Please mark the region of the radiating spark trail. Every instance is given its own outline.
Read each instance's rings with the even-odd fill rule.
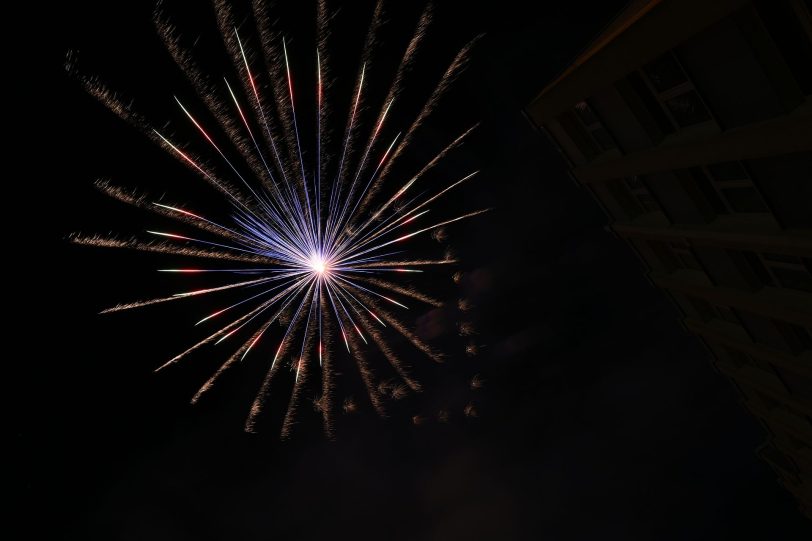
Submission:
[[[392,336],[439,363],[441,356],[403,321],[408,310],[443,307],[443,300],[419,291],[410,281],[430,274],[431,269],[456,263],[454,256],[415,255],[411,238],[481,214],[483,209],[448,218],[429,206],[476,175],[476,171],[433,186],[414,186],[459,147],[476,126],[462,133],[412,173],[387,186],[396,160],[418,140],[417,135],[466,63],[473,41],[452,60],[414,119],[403,118],[404,89],[433,19],[430,4],[421,12],[391,80],[378,82],[376,43],[385,23],[384,0],[377,1],[354,73],[347,88],[343,134],[331,143],[333,78],[329,53],[330,17],[326,0],[317,0],[314,90],[307,92],[288,47],[294,43],[274,28],[269,8],[264,0],[251,0],[251,17],[239,19],[227,0],[213,0],[215,19],[232,68],[213,84],[160,7],[154,17],[161,40],[201,103],[176,95],[177,116],[189,121],[194,142],[179,142],[166,123],[153,125],[97,79],[79,76],[83,87],[116,115],[132,125],[224,196],[228,212],[210,215],[205,205],[153,198],[97,180],[97,189],[117,200],[176,221],[183,229],[149,229],[147,233],[164,239],[156,241],[75,235],[69,240],[82,245],[131,249],[177,257],[209,259],[217,263],[173,263],[157,270],[165,280],[195,280],[183,293],[113,306],[103,314],[185,299],[188,304],[205,304],[189,323],[212,333],[155,369],[164,370],[207,346],[232,344],[223,362],[191,398],[196,404],[226,373],[244,364],[261,364],[265,374],[246,419],[245,430],[253,432],[273,385],[290,384],[288,404],[281,427],[282,438],[291,435],[303,402],[311,399],[323,418],[324,432],[333,437],[339,376],[349,365],[356,368],[375,412],[386,416],[384,396],[399,397],[422,389],[409,364],[388,343]],[[370,91],[382,87],[387,93],[372,112],[366,109]],[[376,349],[388,376],[373,370],[370,352]],[[190,150],[198,143],[212,155],[206,158]],[[307,105],[315,107],[314,116],[307,115]],[[67,66],[75,74],[75,58]],[[274,322],[285,328],[272,331]]]
[[[72,243],[83,245],[98,247],[131,249],[141,251],[192,257],[217,259],[248,263],[278,264],[278,261],[260,254],[244,255],[202,248],[191,248],[183,246],[178,246],[162,242],[144,242],[132,239],[128,240],[101,237],[96,235],[92,236],[75,235],[70,238]]]
[[[418,116],[412,124],[395,152],[392,159],[379,177],[379,181],[383,182],[387,176],[393,165],[401,154],[410,144],[415,133],[425,122],[437,106],[440,100],[449,89],[453,81],[465,67],[472,49],[482,36],[480,35],[471,41],[462,49],[458,53],[443,75]]]

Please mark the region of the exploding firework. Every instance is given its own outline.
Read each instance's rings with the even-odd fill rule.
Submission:
[[[315,56],[315,142],[309,153],[301,135],[286,37],[273,30],[265,2],[252,2],[255,33],[237,25],[230,4],[215,0],[214,9],[225,49],[233,63],[233,73],[219,84],[208,79],[162,10],[155,11],[157,27],[164,44],[216,125],[215,131],[205,127],[193,104],[176,97],[179,115],[186,118],[212,153],[213,166],[146,120],[95,78],[77,76],[89,93],[220,192],[229,205],[229,219],[215,221],[188,207],[155,200],[99,180],[98,189],[117,200],[172,218],[193,232],[147,231],[153,238],[147,241],[76,235],[72,241],[92,246],[126,248],[214,261],[216,265],[161,269],[167,273],[238,277],[231,283],[143,301],[120,304],[102,312],[113,312],[228,291],[241,293],[240,299],[204,316],[197,324],[227,319],[215,332],[156,368],[161,371],[202,347],[240,337],[240,344],[191,399],[196,403],[224,373],[251,354],[262,340],[273,340],[272,357],[247,419],[246,430],[252,431],[280,366],[289,365],[296,371],[290,401],[282,427],[282,437],[289,436],[297,405],[303,401],[302,388],[314,370],[321,370],[320,397],[312,401],[323,416],[325,432],[331,436],[333,428],[335,355],[342,349],[356,363],[373,408],[383,416],[382,395],[398,398],[421,387],[399,355],[388,345],[383,331],[398,333],[427,357],[439,361],[439,355],[400,319],[409,300],[437,307],[443,303],[416,290],[400,278],[454,262],[453,258],[428,259],[409,255],[409,239],[426,233],[444,239],[446,226],[486,211],[482,210],[426,221],[431,205],[477,174],[467,171],[442,186],[415,194],[414,186],[475,129],[467,128],[413,175],[397,182],[391,169],[464,67],[473,42],[464,47],[445,70],[424,105],[404,131],[382,141],[386,124],[432,18],[430,6],[423,13],[401,59],[376,120],[365,135],[358,126],[371,55],[383,17],[382,1],[376,5],[361,57],[344,132],[332,155],[326,149],[325,125],[329,55],[326,44],[330,18],[324,0],[317,1],[317,40]],[[367,360],[367,348],[378,348],[400,380],[377,383]],[[268,336],[273,323],[283,323],[281,337]],[[342,409],[354,412],[355,402],[347,398]]]

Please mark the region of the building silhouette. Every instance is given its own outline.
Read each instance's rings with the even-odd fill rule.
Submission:
[[[592,193],[612,220],[611,229],[631,245],[647,268],[651,282],[665,291],[682,310],[684,327],[698,336],[714,354],[714,366],[738,388],[743,403],[761,422],[769,436],[757,453],[772,466],[782,484],[795,495],[803,511],[812,518],[812,15],[812,0],[635,0],[525,109],[528,116],[553,142],[569,165],[574,181]]]

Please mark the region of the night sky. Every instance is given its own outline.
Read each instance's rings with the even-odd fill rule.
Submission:
[[[425,130],[428,138],[447,142],[476,120],[483,122],[472,142],[450,160],[452,170],[482,169],[480,177],[445,210],[494,206],[491,214],[446,232],[466,274],[459,291],[447,276],[435,286],[451,301],[462,295],[473,302],[481,354],[470,359],[456,349],[414,404],[430,419],[416,427],[400,414],[382,422],[364,410],[340,423],[337,441],[325,442],[314,414],[303,420],[291,441],[280,442],[272,419],[256,435],[243,433],[243,421],[263,370],[235,377],[195,408],[187,400],[221,358],[214,352],[159,375],[151,371],[193,340],[187,311],[181,305],[101,317],[97,311],[122,301],[151,297],[178,286],[153,271],[168,260],[149,255],[78,247],[65,240],[72,231],[139,233],[157,219],[102,196],[92,186],[98,176],[175,195],[201,181],[85,94],[61,67],[68,48],[80,50],[80,71],[101,76],[159,118],[182,122],[171,95],[188,91],[153,31],[150,2],[83,2],[39,15],[46,56],[27,62],[32,88],[48,89],[45,107],[36,91],[22,97],[32,105],[24,149],[33,174],[16,180],[28,202],[37,198],[35,223],[16,224],[28,249],[20,270],[29,297],[18,320],[26,348],[10,356],[14,422],[13,445],[20,456],[11,470],[24,517],[20,539],[50,532],[49,539],[183,540],[336,539],[446,540],[743,539],[811,539],[812,529],[754,450],[764,439],[760,426],[739,404],[733,387],[711,367],[706,349],[679,326],[677,311],[663,293],[649,284],[631,248],[607,231],[607,219],[587,192],[568,179],[563,161],[520,111],[622,7],[624,1],[551,3],[439,1],[430,49],[419,61],[430,66],[414,74],[418,90],[475,34],[486,32],[443,114]],[[332,38],[340,47],[336,65],[354,66],[372,2],[334,2],[343,6]],[[285,3],[280,22],[299,48],[312,47],[312,5]],[[175,17],[214,41],[216,28],[207,3],[204,9],[172,8]],[[417,4],[392,9],[386,38],[401,44],[420,10]],[[473,392],[464,385],[475,372],[485,380],[485,388]],[[474,399],[480,417],[464,418],[460,405]],[[409,316],[418,327],[437,314]],[[448,424],[430,416],[447,407]],[[311,69],[303,55],[298,69]]]

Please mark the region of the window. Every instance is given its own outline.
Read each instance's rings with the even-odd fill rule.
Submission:
[[[775,370],[785,385],[793,395],[802,400],[808,402],[812,402],[812,379],[792,371],[790,371],[780,367],[775,367]]]
[[[645,189],[645,186],[642,181],[640,177],[635,175],[626,179],[626,183],[630,189],[634,190],[638,190]]]
[[[595,142],[589,135],[573,113],[568,111],[559,116],[557,119],[566,134],[587,161],[594,159],[600,152]]]
[[[689,244],[683,241],[669,242],[672,251],[680,262],[682,267],[685,268],[697,270],[704,270],[702,266],[696,258]]]
[[[742,162],[733,161],[713,164],[707,166],[696,172],[697,175],[703,174],[710,182],[710,186],[717,194],[723,209],[720,213],[763,213],[770,212],[754,185]]]
[[[721,286],[752,291],[758,290],[771,283],[770,276],[757,256],[751,253],[724,249],[707,246],[695,246],[694,252],[714,284]]]
[[[812,22],[809,11],[800,0],[758,0],[755,5],[761,19],[802,92],[807,95],[812,94],[812,34]],[[806,20],[806,26],[801,22]]]
[[[641,123],[639,114],[629,102],[628,97],[629,92],[616,87],[625,87],[629,85],[621,80],[613,86],[604,88],[597,91],[589,97],[589,105],[601,123],[611,134],[613,142],[617,145],[618,149],[624,153],[632,152],[652,147],[654,142],[652,134]]]
[[[757,357],[753,357],[747,356],[750,361],[751,365],[772,376],[776,375],[775,367],[770,363]]]
[[[593,109],[586,100],[576,104],[574,108],[575,113],[582,125],[602,151],[606,151],[617,148],[611,136],[598,118]]]
[[[585,127],[594,126],[599,127],[600,123],[591,108],[585,100],[576,104],[574,109],[577,116]]]
[[[735,368],[740,369],[745,366],[752,365],[752,359],[746,354],[738,350],[726,347],[721,347],[722,351],[724,352],[726,357],[730,360]]]
[[[787,442],[791,446],[792,450],[796,451],[800,450],[802,452],[808,451],[809,447],[806,443],[790,434],[783,434],[783,440]]]
[[[812,229],[812,181],[812,153],[806,152],[759,159],[747,160],[746,165],[755,183],[772,209],[776,218],[784,227],[793,228]]]
[[[698,94],[695,90],[689,90],[672,97],[665,97],[663,100],[672,117],[680,127],[685,127],[707,121],[711,118],[709,113]]]
[[[711,120],[711,115],[683,69],[674,55],[669,52],[643,67],[644,77],[656,97],[656,99],[663,108],[669,121],[673,126],[682,128]]]
[[[650,240],[648,240],[647,243],[653,252],[660,261],[667,272],[671,272],[676,269],[681,267],[681,264],[679,260],[670,248],[665,242]]]
[[[715,308],[721,319],[727,322],[732,323],[736,325],[741,325],[740,319],[736,316],[735,312],[728,307],[716,305]]]
[[[751,6],[744,6],[733,14],[704,29],[681,44],[677,49],[679,59],[695,86],[700,90],[703,102],[713,111],[714,118],[724,130],[760,121],[787,113],[790,108],[773,80],[775,62],[781,62],[777,52],[769,54],[762,42],[769,39],[766,31],[759,27],[760,23]],[[792,108],[798,104],[798,100],[794,98]],[[796,97],[800,99],[800,93],[796,91]]]
[[[771,276],[766,267],[755,252],[743,251],[745,252],[740,252],[748,268],[755,276],[755,281],[756,287],[761,286],[773,285],[774,281]]]
[[[639,71],[634,71],[628,75],[626,79],[618,84],[618,91],[622,93],[629,106],[638,117],[641,123],[649,134],[655,141],[659,141],[664,136],[675,132],[675,127],[666,114],[649,86]]]
[[[736,313],[753,341],[759,343],[797,355],[812,348],[812,337],[807,330],[797,325],[781,320],[774,320],[755,313],[737,309]]]
[[[662,56],[644,67],[644,72],[654,88],[658,92],[666,92],[682,84],[689,83],[687,77],[677,62],[673,55],[669,53]]]
[[[639,176],[634,176],[624,179],[625,184],[631,193],[637,200],[642,207],[648,212],[661,212],[662,208],[657,201],[652,195]]]
[[[766,387],[783,394],[790,391],[777,369],[772,363],[757,356],[751,356],[738,350],[721,346],[718,352],[722,354],[722,359],[726,361],[728,365],[734,369],[735,373],[734,377],[739,378],[753,382],[757,382],[757,385]]]
[[[812,350],[812,336],[807,329],[785,321],[776,320],[774,323],[785,341],[788,345],[791,352],[795,354],[799,354],[805,351]]]
[[[721,191],[727,202],[736,212],[747,213],[765,212],[767,210],[763,202],[755,189],[751,187],[735,187],[733,188],[726,188]]]
[[[774,399],[770,396],[766,394],[756,391],[755,393],[766,409],[770,412],[777,409],[782,409],[781,404]]]
[[[647,245],[660,261],[668,273],[680,268],[690,269],[704,271],[703,267],[696,257],[692,249],[688,243],[684,241],[676,241],[666,242],[662,241],[648,240]]]
[[[714,309],[713,305],[703,299],[685,295],[688,301],[703,322],[707,322],[718,318],[717,312]]]
[[[759,454],[762,458],[781,470],[785,475],[789,473],[796,482],[799,480],[797,476],[798,468],[792,460],[778,450],[773,446],[768,444],[764,446],[759,450]]]
[[[691,168],[689,171],[695,185],[702,197],[713,210],[717,214],[725,214],[729,213],[729,208],[724,203],[708,177],[702,169],[698,168]]]
[[[621,180],[617,180],[606,181],[606,187],[614,201],[619,205],[627,217],[632,220],[643,214],[643,209],[636,198],[632,194],[625,183]]]
[[[644,177],[645,184],[653,195],[661,205],[665,214],[672,223],[679,224],[703,224],[712,222],[719,215],[708,196],[716,196],[714,191],[708,186],[703,186],[686,170],[656,172]]]
[[[785,255],[765,253],[760,256],[775,281],[783,287],[790,289],[805,291],[812,293],[812,259]]]
[[[707,170],[714,179],[719,182],[745,180],[749,180],[749,176],[744,169],[741,163],[736,161],[729,162],[720,162],[707,166]]]

